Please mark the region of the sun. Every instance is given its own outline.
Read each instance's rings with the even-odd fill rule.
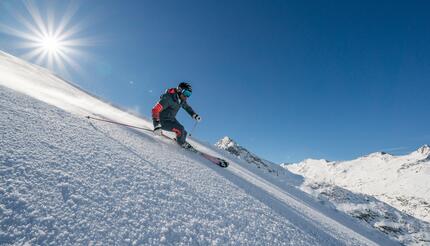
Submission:
[[[17,38],[22,41],[17,44],[17,49],[26,49],[21,57],[40,65],[46,67],[52,71],[69,76],[68,67],[78,72],[82,72],[80,65],[74,60],[88,55],[81,49],[86,46],[91,46],[95,44],[95,40],[81,35],[84,31],[84,23],[80,22],[73,23],[73,19],[78,11],[77,1],[70,1],[68,5],[63,9],[52,9],[55,7],[47,8],[38,8],[34,1],[23,1],[26,13],[11,12],[12,16],[16,19],[16,26],[11,26],[0,23],[0,31]],[[61,17],[56,19],[55,13],[61,13]]]
[[[51,36],[46,36],[48,37],[44,37],[39,44],[44,50],[45,52],[52,53],[57,53],[63,48],[61,42],[57,37]]]

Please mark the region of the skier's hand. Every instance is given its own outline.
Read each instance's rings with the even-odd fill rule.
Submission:
[[[154,128],[153,133],[156,135],[161,136],[162,134],[161,124],[159,122]]]
[[[203,119],[197,114],[194,114],[193,117],[197,122],[199,122]]]

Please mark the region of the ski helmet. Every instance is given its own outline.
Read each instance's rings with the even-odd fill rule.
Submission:
[[[188,90],[186,91],[192,92],[192,88],[190,84],[187,82],[182,82],[178,85],[178,89],[182,90],[180,91],[184,90]]]

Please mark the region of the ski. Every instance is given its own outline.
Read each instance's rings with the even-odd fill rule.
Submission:
[[[211,162],[223,168],[225,168],[229,166],[229,163],[225,160],[221,158],[213,156],[195,149],[192,145],[187,142],[188,146],[186,147],[181,147],[184,149],[194,153],[198,154]],[[176,142],[176,140],[162,133],[161,136],[162,136],[168,139]]]
[[[194,153],[196,153],[200,155],[206,159],[219,166],[225,168],[229,166],[229,163],[225,160],[221,158],[216,157],[200,151],[196,149],[190,145],[190,148],[183,148],[190,151]]]

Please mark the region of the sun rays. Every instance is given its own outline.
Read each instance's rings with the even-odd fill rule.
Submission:
[[[51,6],[42,9],[37,6],[34,1],[23,1],[26,10],[21,12],[14,11],[11,13],[16,20],[18,25],[13,26],[0,23],[0,31],[21,40],[16,44],[16,48],[25,50],[21,57],[27,60],[34,62],[51,70],[61,72],[68,76],[70,67],[79,73],[82,69],[76,59],[86,55],[80,48],[87,46],[94,45],[90,38],[82,37],[84,23],[73,21],[79,8],[76,1],[71,1],[64,10],[55,9]]]

